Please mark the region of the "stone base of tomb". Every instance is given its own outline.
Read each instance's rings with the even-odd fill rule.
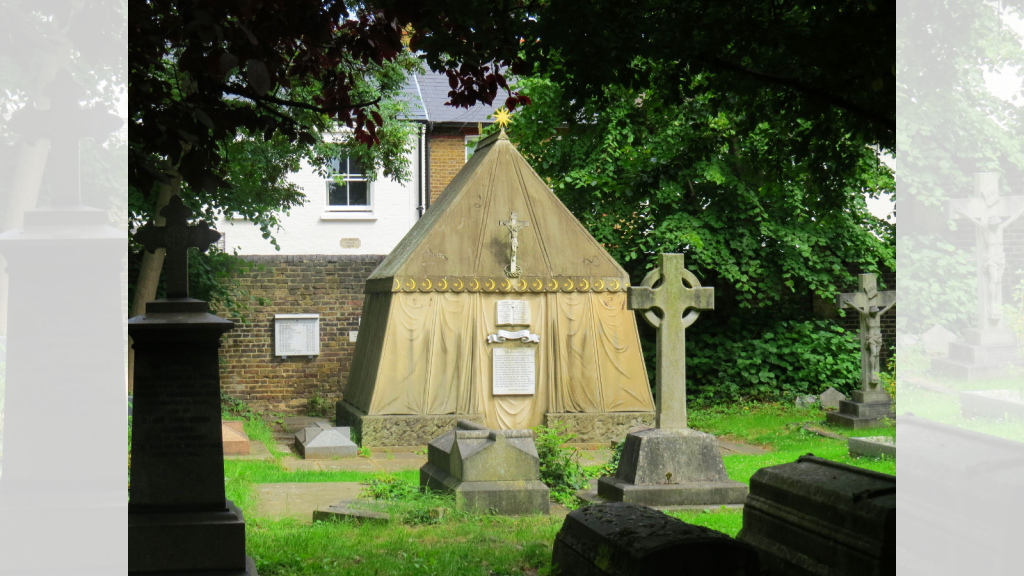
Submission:
[[[743,504],[748,493],[747,485],[728,479],[715,436],[691,430],[669,430],[645,429],[627,435],[618,470],[615,476],[599,478],[597,495],[607,502],[621,502],[656,507],[714,506]]]
[[[505,481],[462,481],[429,462],[420,469],[421,485],[438,492],[454,493],[456,500],[456,507],[461,510],[470,510],[482,512],[491,512],[501,515],[530,515],[535,514],[548,515],[550,511],[550,495],[549,488],[539,480]]]
[[[863,429],[880,427],[887,421],[894,421],[896,417],[890,396],[884,391],[865,392],[861,390],[853,391],[851,400],[843,400],[839,402],[839,412],[830,412],[825,416],[828,423],[848,429]]]
[[[358,444],[363,447],[417,447],[426,445],[434,438],[446,433],[456,427],[458,420],[466,420],[482,425],[484,420],[481,414],[422,415],[369,415],[346,401],[341,400],[336,403],[336,421],[338,426],[348,426],[351,430],[351,437],[358,440]]]
[[[602,444],[621,441],[630,432],[639,428],[655,427],[655,412],[650,412],[590,413],[546,413],[544,417],[544,425],[551,428],[556,422],[567,426],[569,431],[576,436],[573,443]]]
[[[171,512],[143,512],[128,510],[128,575],[176,576],[256,576],[255,564],[245,553],[245,523],[241,510],[230,501],[226,501],[226,509],[219,511]]]
[[[949,343],[949,357],[933,359],[931,372],[960,381],[974,381],[1005,377],[1010,375],[1009,365],[1022,364],[1021,351],[1013,332],[1009,330],[981,330],[973,329],[965,332],[966,341]]]
[[[456,427],[457,420],[467,420],[484,425],[484,417],[480,414],[420,415],[369,415],[344,400],[336,402],[336,424],[351,427],[353,439],[358,438],[361,446],[376,447],[423,446],[436,437]],[[544,425],[550,427],[557,422],[567,426],[570,432],[576,435],[574,442],[601,444],[621,440],[629,431],[642,427],[654,426],[655,412],[623,412],[619,413],[545,413]]]

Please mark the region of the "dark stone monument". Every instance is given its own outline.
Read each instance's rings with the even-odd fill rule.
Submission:
[[[761,469],[751,478],[750,493],[744,508],[743,527],[737,538],[759,550],[761,568],[766,576],[836,576],[851,575],[878,576],[895,575],[896,518],[896,477],[837,463],[808,455],[795,462]]]
[[[689,524],[658,511],[626,503],[607,503],[584,507],[569,514],[555,539],[552,563],[560,576],[641,576],[668,575],[735,576],[759,576],[758,556],[753,548],[717,531]]]
[[[193,246],[205,251],[220,236],[204,223],[187,227],[191,212],[176,195],[162,212],[167,224],[163,229],[149,224],[138,231],[135,238],[150,251],[163,247],[167,249],[165,264],[168,299],[147,303],[145,314],[129,320],[129,333],[136,353],[134,399],[141,417],[134,421],[132,489],[128,517],[129,574],[207,574],[221,576],[255,576],[254,562],[245,555],[245,525],[241,511],[225,498],[218,355],[221,336],[233,328],[233,322],[211,315],[206,302],[188,298],[187,249]]]
[[[80,109],[86,92],[64,68],[44,91],[52,103],[47,111],[29,105],[15,114],[6,126],[29,142],[50,140],[46,174],[52,186],[48,206],[26,211],[23,227],[0,234],[0,247],[10,279],[2,475],[0,479],[0,575],[68,573],[86,575],[105,575],[125,572],[127,421],[124,410],[124,349],[121,274],[127,246],[126,235],[108,225],[108,212],[80,205],[79,146],[82,137],[104,138],[119,128],[123,121],[101,109]],[[57,426],[40,425],[41,410]]]
[[[549,488],[540,481],[539,460],[531,430],[492,430],[470,421],[460,420],[455,429],[432,440],[428,445],[428,461],[420,470],[420,485],[435,491],[454,493],[457,507],[462,510],[491,511],[505,515],[550,514]]]

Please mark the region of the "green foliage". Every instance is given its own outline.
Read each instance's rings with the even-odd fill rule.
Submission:
[[[901,293],[913,296],[899,300],[897,319],[898,330],[913,334],[920,334],[938,324],[954,332],[959,332],[972,326],[976,318],[977,288],[975,256],[971,253],[960,251],[940,235],[915,236],[901,235],[897,245],[900,255],[899,284]]]
[[[1021,349],[1021,355],[1024,356],[1024,279],[1015,287],[1012,295],[1013,303],[1008,305],[1004,305],[1003,311],[1007,326],[1011,330],[1015,333],[1019,345]],[[1019,271],[1018,274],[1024,274],[1024,271]],[[2,381],[0,381],[0,389],[2,389]],[[0,365],[0,370],[2,370],[2,365]],[[2,404],[0,404],[0,409],[2,409]]]
[[[381,501],[397,501],[411,498],[419,493],[418,487],[411,482],[388,473],[381,473],[372,477],[365,482],[366,486],[360,493],[360,497],[366,497]]]
[[[860,381],[859,343],[855,335],[847,332],[834,323],[823,321],[792,322],[783,321],[763,330],[742,327],[724,334],[699,334],[689,348],[687,362],[688,396],[699,402],[733,402],[747,396],[761,400],[791,399],[800,394],[817,394],[831,386],[848,394]]]
[[[321,395],[317,390],[307,402],[307,408],[306,412],[308,416],[317,417],[324,417],[329,415],[331,410],[333,407],[328,399]]]
[[[221,407],[222,419],[227,420],[250,420],[255,419],[259,416],[243,401],[233,397],[223,390],[221,392]]]
[[[128,416],[128,490],[130,496],[131,469],[132,437],[132,416]]]
[[[540,462],[540,479],[550,490],[550,495],[552,499],[571,509],[579,506],[579,500],[575,493],[587,486],[587,476],[579,462],[579,453],[577,449],[568,445],[576,436],[568,431],[568,426],[556,421],[552,427],[540,426],[534,428],[536,446]]]

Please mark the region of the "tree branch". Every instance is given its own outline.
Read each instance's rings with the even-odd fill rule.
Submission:
[[[326,114],[333,112],[369,106],[377,104],[381,101],[381,97],[365,102],[344,106],[325,108],[305,103],[281,99],[271,96],[258,96],[253,94],[248,91],[240,91],[239,89],[229,86],[223,90],[225,93],[247,98],[256,102],[269,103],[312,111],[317,113]]]
[[[716,58],[710,59],[698,59],[709,65],[740,73],[766,83],[787,87],[811,97],[818,99],[862,117],[875,124],[883,126],[895,133],[896,129],[896,119],[890,119],[841,97],[791,78],[782,77],[747,68],[743,66]]]

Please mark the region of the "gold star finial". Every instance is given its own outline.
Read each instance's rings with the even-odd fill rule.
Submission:
[[[504,106],[495,111],[494,116],[495,121],[499,126],[503,128],[507,127],[511,119],[511,114]]]

